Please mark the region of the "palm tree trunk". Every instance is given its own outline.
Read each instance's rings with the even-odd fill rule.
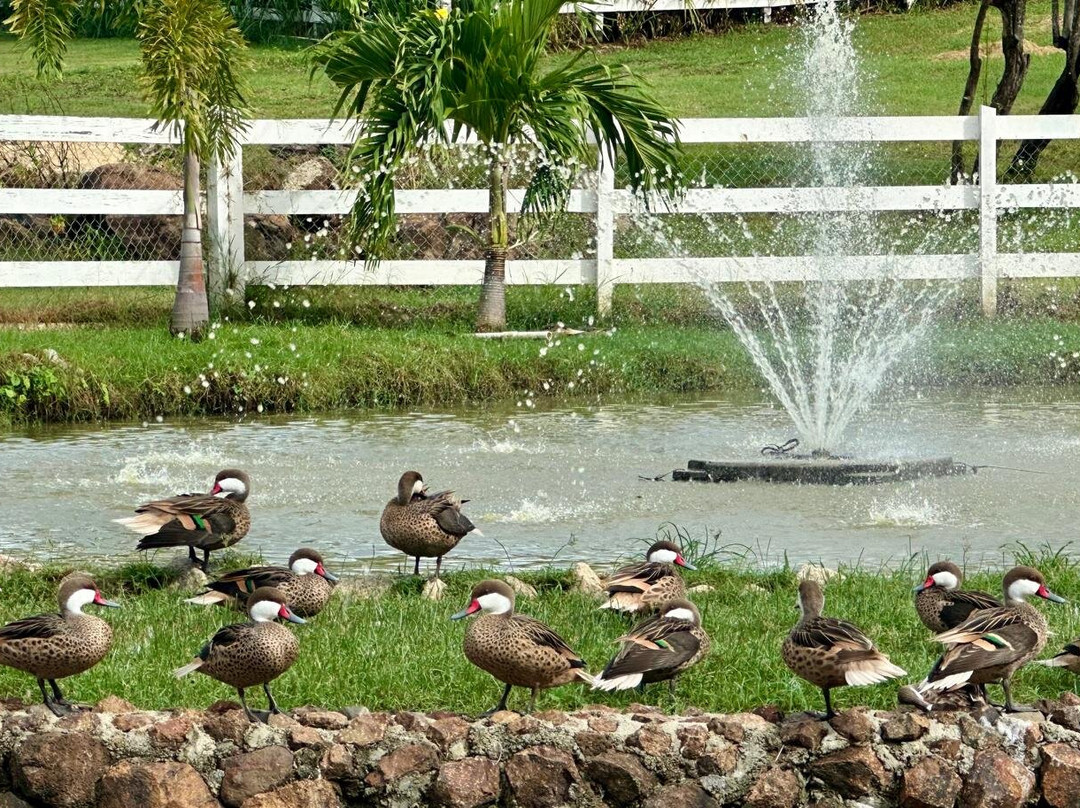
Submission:
[[[498,154],[492,158],[489,180],[489,238],[485,258],[485,267],[476,327],[478,331],[500,331],[506,328],[505,299],[505,265],[509,243],[507,215],[505,205],[506,184],[505,167],[502,156]]]
[[[178,279],[170,329],[173,334],[184,333],[193,338],[198,338],[209,319],[208,304],[203,263],[201,230],[199,218],[199,177],[200,167],[198,157],[190,150],[184,156],[184,219],[180,255]]]

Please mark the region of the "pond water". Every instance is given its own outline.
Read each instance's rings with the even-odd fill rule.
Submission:
[[[688,459],[753,458],[762,444],[783,442],[792,432],[787,416],[761,395],[718,395],[532,409],[508,407],[436,412],[192,421],[37,429],[0,434],[0,551],[36,557],[135,559],[134,538],[112,521],[146,499],[207,488],[218,468],[238,465],[253,474],[253,529],[242,546],[280,562],[297,546],[314,545],[340,566],[402,568],[402,557],[381,541],[377,519],[402,470],[420,469],[432,490],[451,488],[472,501],[465,508],[485,536],[469,536],[448,558],[449,567],[482,562],[511,569],[582,560],[605,563],[639,557],[662,523],[676,523],[696,539],[720,531],[718,543],[734,553],[749,547],[763,564],[790,561],[898,563],[914,553],[1000,563],[1015,543],[1059,547],[1075,540],[1080,468],[1080,390],[1058,389],[962,390],[896,398],[875,408],[853,427],[846,449],[866,458],[949,454],[965,463],[1015,466],[1044,474],[985,468],[975,475],[866,487],[781,486],[757,482],[726,484],[655,482],[639,480],[684,466]]]

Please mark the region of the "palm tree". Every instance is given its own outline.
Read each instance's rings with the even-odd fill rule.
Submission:
[[[127,4],[125,12],[136,15],[136,35],[140,43],[145,91],[153,114],[161,125],[172,128],[180,138],[184,162],[184,218],[177,286],[170,327],[172,332],[198,336],[209,320],[199,213],[199,164],[212,156],[225,157],[235,148],[246,112],[241,75],[249,66],[245,43],[226,7],[217,0],[144,0]],[[77,13],[103,13],[106,4],[91,0],[14,0],[12,15],[5,21],[10,30],[30,46],[40,78],[61,78],[63,59]]]
[[[605,159],[612,161],[622,152],[633,190],[675,193],[679,150],[676,124],[662,104],[645,91],[627,70],[612,71],[582,51],[561,66],[546,68],[543,58],[563,0],[461,0],[452,10],[420,11],[402,19],[382,17],[359,19],[356,30],[328,37],[315,51],[315,64],[342,90],[337,109],[363,120],[363,129],[351,152],[353,164],[365,181],[352,211],[351,234],[370,264],[383,255],[394,230],[394,175],[408,155],[428,144],[453,142],[470,133],[480,141],[486,157],[489,193],[484,274],[476,329],[505,329],[505,263],[510,241],[505,199],[510,150],[521,143],[535,146],[543,157],[543,167],[536,172],[526,194],[527,207],[534,212],[551,211],[564,201],[574,167],[591,162],[593,151],[589,135],[606,146]]]

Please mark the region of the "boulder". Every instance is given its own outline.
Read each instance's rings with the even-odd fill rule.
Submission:
[[[286,785],[269,792],[250,797],[242,804],[242,808],[340,808],[343,804],[335,786],[326,780],[301,780]]]
[[[926,716],[910,712],[905,712],[894,715],[883,723],[880,730],[882,739],[887,742],[893,743],[914,741],[923,736],[929,727],[929,720]]]
[[[787,769],[775,767],[763,772],[753,784],[745,799],[745,808],[793,808],[801,802],[802,784],[797,774]]]
[[[93,708],[94,712],[100,713],[121,714],[136,712],[138,708],[129,702],[114,695],[110,695],[99,701]]]
[[[669,755],[672,750],[672,736],[657,727],[651,726],[644,726],[631,736],[628,741],[629,745],[640,749],[648,756],[658,757]]]
[[[876,735],[874,722],[864,708],[854,708],[843,711],[830,720],[830,724],[836,732],[843,736],[853,743],[869,743]]]
[[[538,593],[535,587],[516,577],[517,576],[507,575],[502,578],[519,597],[526,599],[532,599],[537,597]]]
[[[499,767],[496,762],[487,758],[473,757],[457,761],[448,761],[441,766],[432,791],[432,798],[435,803],[450,808],[473,808],[497,801],[501,792]]]
[[[868,796],[882,789],[888,781],[888,776],[881,763],[868,746],[851,746],[826,755],[812,762],[810,766],[810,772],[819,778],[839,794],[850,799]]]
[[[568,752],[549,746],[533,746],[525,749],[513,755],[505,764],[505,773],[511,792],[520,808],[553,808],[571,801],[573,788],[580,783],[581,777],[573,758]]]
[[[338,733],[337,742],[345,744],[350,744],[360,747],[367,747],[379,742],[384,738],[389,719],[386,714],[378,713],[361,714],[352,719],[346,728]]]
[[[428,738],[438,746],[444,754],[456,743],[467,741],[470,724],[462,718],[455,716],[436,719],[429,724],[424,730]]]
[[[42,732],[28,737],[16,748],[12,764],[12,776],[16,790],[34,802],[53,808],[63,808],[92,804],[98,783],[110,763],[110,756],[102,741],[85,732]]]
[[[983,749],[976,754],[970,771],[965,779],[960,802],[967,808],[1018,808],[1026,804],[1035,786],[1035,777],[1028,769],[999,749]]]
[[[178,260],[182,227],[182,216],[147,216],[104,214],[79,217],[73,220],[67,232],[75,238],[88,228],[102,229],[117,239],[124,245],[125,255],[109,256],[110,258],[132,260]],[[112,163],[100,166],[82,175],[77,185],[78,189],[106,189],[179,190],[183,187],[182,177],[177,173],[155,166],[130,163]]]
[[[330,190],[339,188],[338,181],[338,172],[334,165],[326,158],[322,156],[315,156],[294,165],[280,185],[283,190]]]
[[[643,808],[712,808],[718,805],[717,801],[710,795],[696,782],[689,782],[663,787],[657,791],[644,803]]]
[[[610,751],[591,759],[586,764],[586,774],[592,782],[600,787],[607,802],[620,805],[630,804],[646,798],[657,785],[656,775],[643,767],[637,758],[628,754]]]
[[[409,774],[426,773],[434,770],[438,767],[439,761],[435,750],[430,744],[411,744],[399,748],[380,758],[375,768],[365,779],[366,784],[375,788],[381,788]]]
[[[246,217],[245,236],[245,254],[248,260],[281,260],[290,257],[290,247],[303,242],[303,234],[292,222],[288,216],[277,214],[264,214]]]
[[[1042,760],[1039,770],[1042,786],[1043,799],[1050,808],[1063,808],[1080,804],[1080,752],[1068,745],[1061,743],[1052,743],[1041,748]]]
[[[97,808],[193,808],[220,808],[220,804],[212,795],[207,785],[197,771],[190,764],[172,761],[166,762],[153,762],[124,760],[109,769],[102,778],[97,790],[98,794]]]
[[[293,753],[283,746],[267,746],[252,752],[235,755],[224,760],[222,764],[223,776],[220,789],[220,798],[225,805],[237,808],[248,798],[274,789],[291,779],[293,775]]]
[[[604,588],[600,579],[592,568],[586,562],[577,562],[571,569],[571,575],[574,581],[573,588],[581,592],[588,594],[595,594],[603,592]]]
[[[783,723],[780,728],[781,742],[787,746],[794,746],[814,751],[820,748],[822,742],[829,732],[829,725],[823,721],[815,719],[800,719]]]
[[[155,749],[164,750],[176,750],[185,743],[192,728],[192,722],[188,717],[180,715],[169,718],[150,727],[148,735],[151,744]]]
[[[955,804],[963,783],[954,768],[939,758],[931,756],[922,759],[904,771],[899,803],[904,808],[952,808]]]
[[[680,725],[676,731],[676,736],[681,744],[681,756],[690,760],[696,760],[704,753],[710,736],[706,725],[693,723]]]
[[[0,793],[0,808],[33,808],[29,804],[15,795],[9,792]]]
[[[349,725],[350,721],[343,713],[334,711],[317,709],[294,710],[294,717],[301,725],[317,729],[340,730],[345,728]]]

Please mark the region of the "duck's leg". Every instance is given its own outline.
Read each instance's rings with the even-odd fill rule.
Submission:
[[[49,679],[48,681],[53,692],[53,700],[58,704],[66,708],[79,709],[66,700],[61,691],[56,680],[54,679]]]
[[[1004,707],[1007,712],[1031,712],[1034,708],[1030,705],[1014,703],[1011,694],[1011,677],[1006,677],[1001,681],[1005,696],[1005,703]]]
[[[489,716],[497,712],[505,710],[507,706],[508,697],[512,689],[512,685],[506,683],[501,699],[495,707],[481,714],[481,718]]]
[[[833,709],[831,703],[831,697],[830,688],[822,688],[826,709],[824,716],[824,720],[829,720],[834,717],[836,714]]]
[[[45,680],[42,678],[36,678],[42,695],[44,704],[52,713],[58,717],[62,717],[68,713],[62,706],[55,703],[48,693],[45,686]]]
[[[210,550],[203,550],[203,559],[202,568],[205,573],[209,570],[209,564]]]
[[[420,557],[416,555],[415,559],[414,570],[413,574],[419,577],[420,571],[419,569],[420,565]]]
[[[668,685],[669,693],[673,698],[676,693],[676,678],[678,678],[674,676],[668,680]]]
[[[442,556],[436,556],[436,563],[435,578],[438,579],[440,578]]]
[[[193,545],[189,545],[189,560],[193,566],[198,566],[199,562],[195,549]]]
[[[534,711],[537,697],[539,692],[540,687],[533,687],[531,691],[531,695],[527,710],[527,713],[531,713]]]
[[[281,711],[275,701],[270,691],[268,683],[264,683],[263,688],[268,700],[269,710],[269,714],[281,714]]]
[[[252,723],[261,723],[260,719],[251,711],[246,702],[244,688],[237,688],[239,698],[246,716]]]

